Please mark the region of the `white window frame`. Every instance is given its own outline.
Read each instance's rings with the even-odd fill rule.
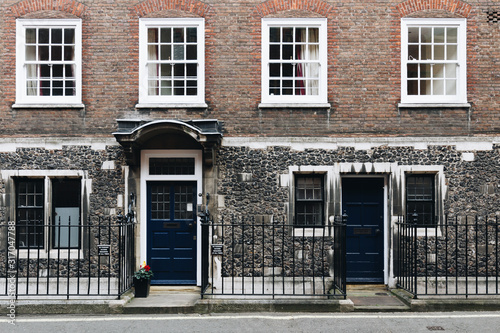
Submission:
[[[261,99],[262,103],[261,107],[265,107],[268,104],[315,104],[319,106],[326,106],[327,102],[327,87],[328,83],[327,76],[327,18],[307,18],[299,19],[277,18],[262,18],[262,70]],[[319,72],[319,90],[318,95],[269,95],[270,67],[270,49],[269,51],[270,39],[269,32],[271,27],[315,27],[319,28],[319,57],[318,62],[320,67]]]
[[[205,98],[205,30],[203,18],[166,18],[162,19],[154,18],[143,18],[139,20],[139,103],[135,106],[139,108],[170,107],[206,107]],[[148,29],[154,27],[197,27],[197,59],[190,61],[198,64],[197,95],[190,96],[186,95],[180,96],[152,96],[148,95],[148,72],[147,68],[148,58],[147,42],[148,38]]]
[[[16,102],[13,107],[41,107],[45,106],[54,107],[83,107],[82,102],[82,26],[81,19],[16,19]],[[70,63],[75,65],[75,96],[31,96],[27,95],[27,66],[25,46],[26,32],[28,28],[75,28],[75,40],[74,61],[51,61],[55,63],[67,64]]]
[[[401,21],[401,100],[402,106],[414,104],[467,104],[467,73],[466,66],[467,62],[466,55],[466,44],[467,40],[466,33],[466,18],[444,18],[438,19],[434,18],[430,19],[414,18],[403,18]],[[458,31],[457,42],[458,42],[457,53],[457,61],[445,60],[410,60],[408,53],[408,29],[411,27],[457,27]],[[408,87],[407,64],[412,62],[415,63],[426,63],[430,64],[452,62],[458,64],[456,72],[457,82],[457,95],[408,95]]]
[[[53,224],[53,219],[52,180],[60,178],[69,178],[81,180],[80,211],[80,225],[84,225],[85,206],[89,201],[89,195],[92,191],[92,180],[88,178],[87,172],[79,170],[0,170],[0,177],[3,181],[12,183],[12,188],[13,192],[10,194],[13,198],[17,198],[17,187],[14,180],[18,178],[37,179],[43,180],[44,184],[44,201],[43,205],[44,213],[44,225]],[[43,244],[43,248],[37,249],[27,249],[21,248],[17,250],[20,258],[35,258],[38,256],[40,258],[57,257],[58,255],[62,258],[67,258],[69,254],[70,259],[84,258],[84,254],[83,231],[80,235],[79,248],[73,248],[69,249],[63,248],[54,248],[50,242],[51,235],[45,229]],[[11,212],[10,216],[16,216],[17,208],[16,200],[12,200],[10,207]]]

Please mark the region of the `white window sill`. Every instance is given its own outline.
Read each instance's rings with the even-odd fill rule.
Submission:
[[[328,103],[261,103],[257,106],[260,108],[330,108],[332,104]]]
[[[319,237],[328,236],[328,230],[327,230],[323,227],[310,228],[298,227],[294,227],[293,234],[294,237]]]
[[[417,237],[440,237],[442,236],[441,229],[439,226],[436,228],[425,228],[417,227]]]
[[[80,103],[78,104],[28,104],[16,103],[12,105],[12,108],[22,109],[25,108],[34,108],[43,109],[64,108],[66,109],[71,108],[80,109],[85,108],[85,105]]]
[[[162,108],[166,109],[171,108],[206,108],[209,106],[205,103],[140,103],[135,105],[135,108],[140,109]]]
[[[68,249],[63,249],[58,250],[56,249],[51,249],[50,254],[44,249],[37,250],[33,249],[30,250],[24,249],[18,249],[18,259],[28,259],[28,257],[31,259],[58,259],[56,258],[63,259],[68,259]],[[82,250],[74,249],[69,249],[69,259],[84,259],[84,255]],[[28,251],[30,252],[28,256]]]
[[[399,103],[397,108],[470,108],[472,104],[468,103]]]

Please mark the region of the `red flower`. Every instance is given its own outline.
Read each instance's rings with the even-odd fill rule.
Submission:
[[[149,272],[150,268],[150,267],[151,266],[147,265],[143,268],[145,268],[146,272]]]

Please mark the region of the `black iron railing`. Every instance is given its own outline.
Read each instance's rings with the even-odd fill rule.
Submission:
[[[345,245],[335,244],[343,239],[341,235],[345,232],[345,224],[341,220],[321,228],[300,228],[282,222],[256,223],[253,218],[232,218],[229,223],[223,220],[219,223],[202,223],[203,243],[203,261],[207,273],[202,280],[202,296],[215,295],[243,295],[266,296],[304,296],[345,297]]]
[[[417,216],[412,216],[409,221],[401,218],[397,225],[397,249],[396,274],[398,287],[404,289],[413,294],[415,298],[426,295],[438,296],[443,295],[468,296],[479,295],[500,295],[499,272],[499,236],[500,228],[498,217],[450,217],[436,218],[437,224],[429,225],[417,225]]]
[[[69,221],[58,221],[48,224],[38,224],[36,228],[30,228],[32,222],[18,223],[11,221],[4,225],[0,225],[1,244],[0,267],[0,296],[57,296],[66,298],[88,296],[119,296],[131,288],[134,269],[134,224],[122,217],[109,217],[93,216],[88,218],[87,224],[73,224]],[[38,239],[37,243],[18,241],[21,236],[25,240]]]

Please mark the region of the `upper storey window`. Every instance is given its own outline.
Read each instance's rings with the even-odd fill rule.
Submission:
[[[327,103],[327,23],[326,19],[268,19],[264,18],[262,22],[262,103]]]
[[[58,19],[40,20],[30,20],[18,19],[17,23],[16,74],[16,104],[22,104],[31,105],[35,104],[62,105],[81,104],[81,20],[77,19],[63,20]]]
[[[154,104],[187,103],[204,103],[204,19],[140,19],[140,71],[139,103],[154,106]]]
[[[466,88],[466,19],[402,19],[402,99],[402,103],[467,103]]]

